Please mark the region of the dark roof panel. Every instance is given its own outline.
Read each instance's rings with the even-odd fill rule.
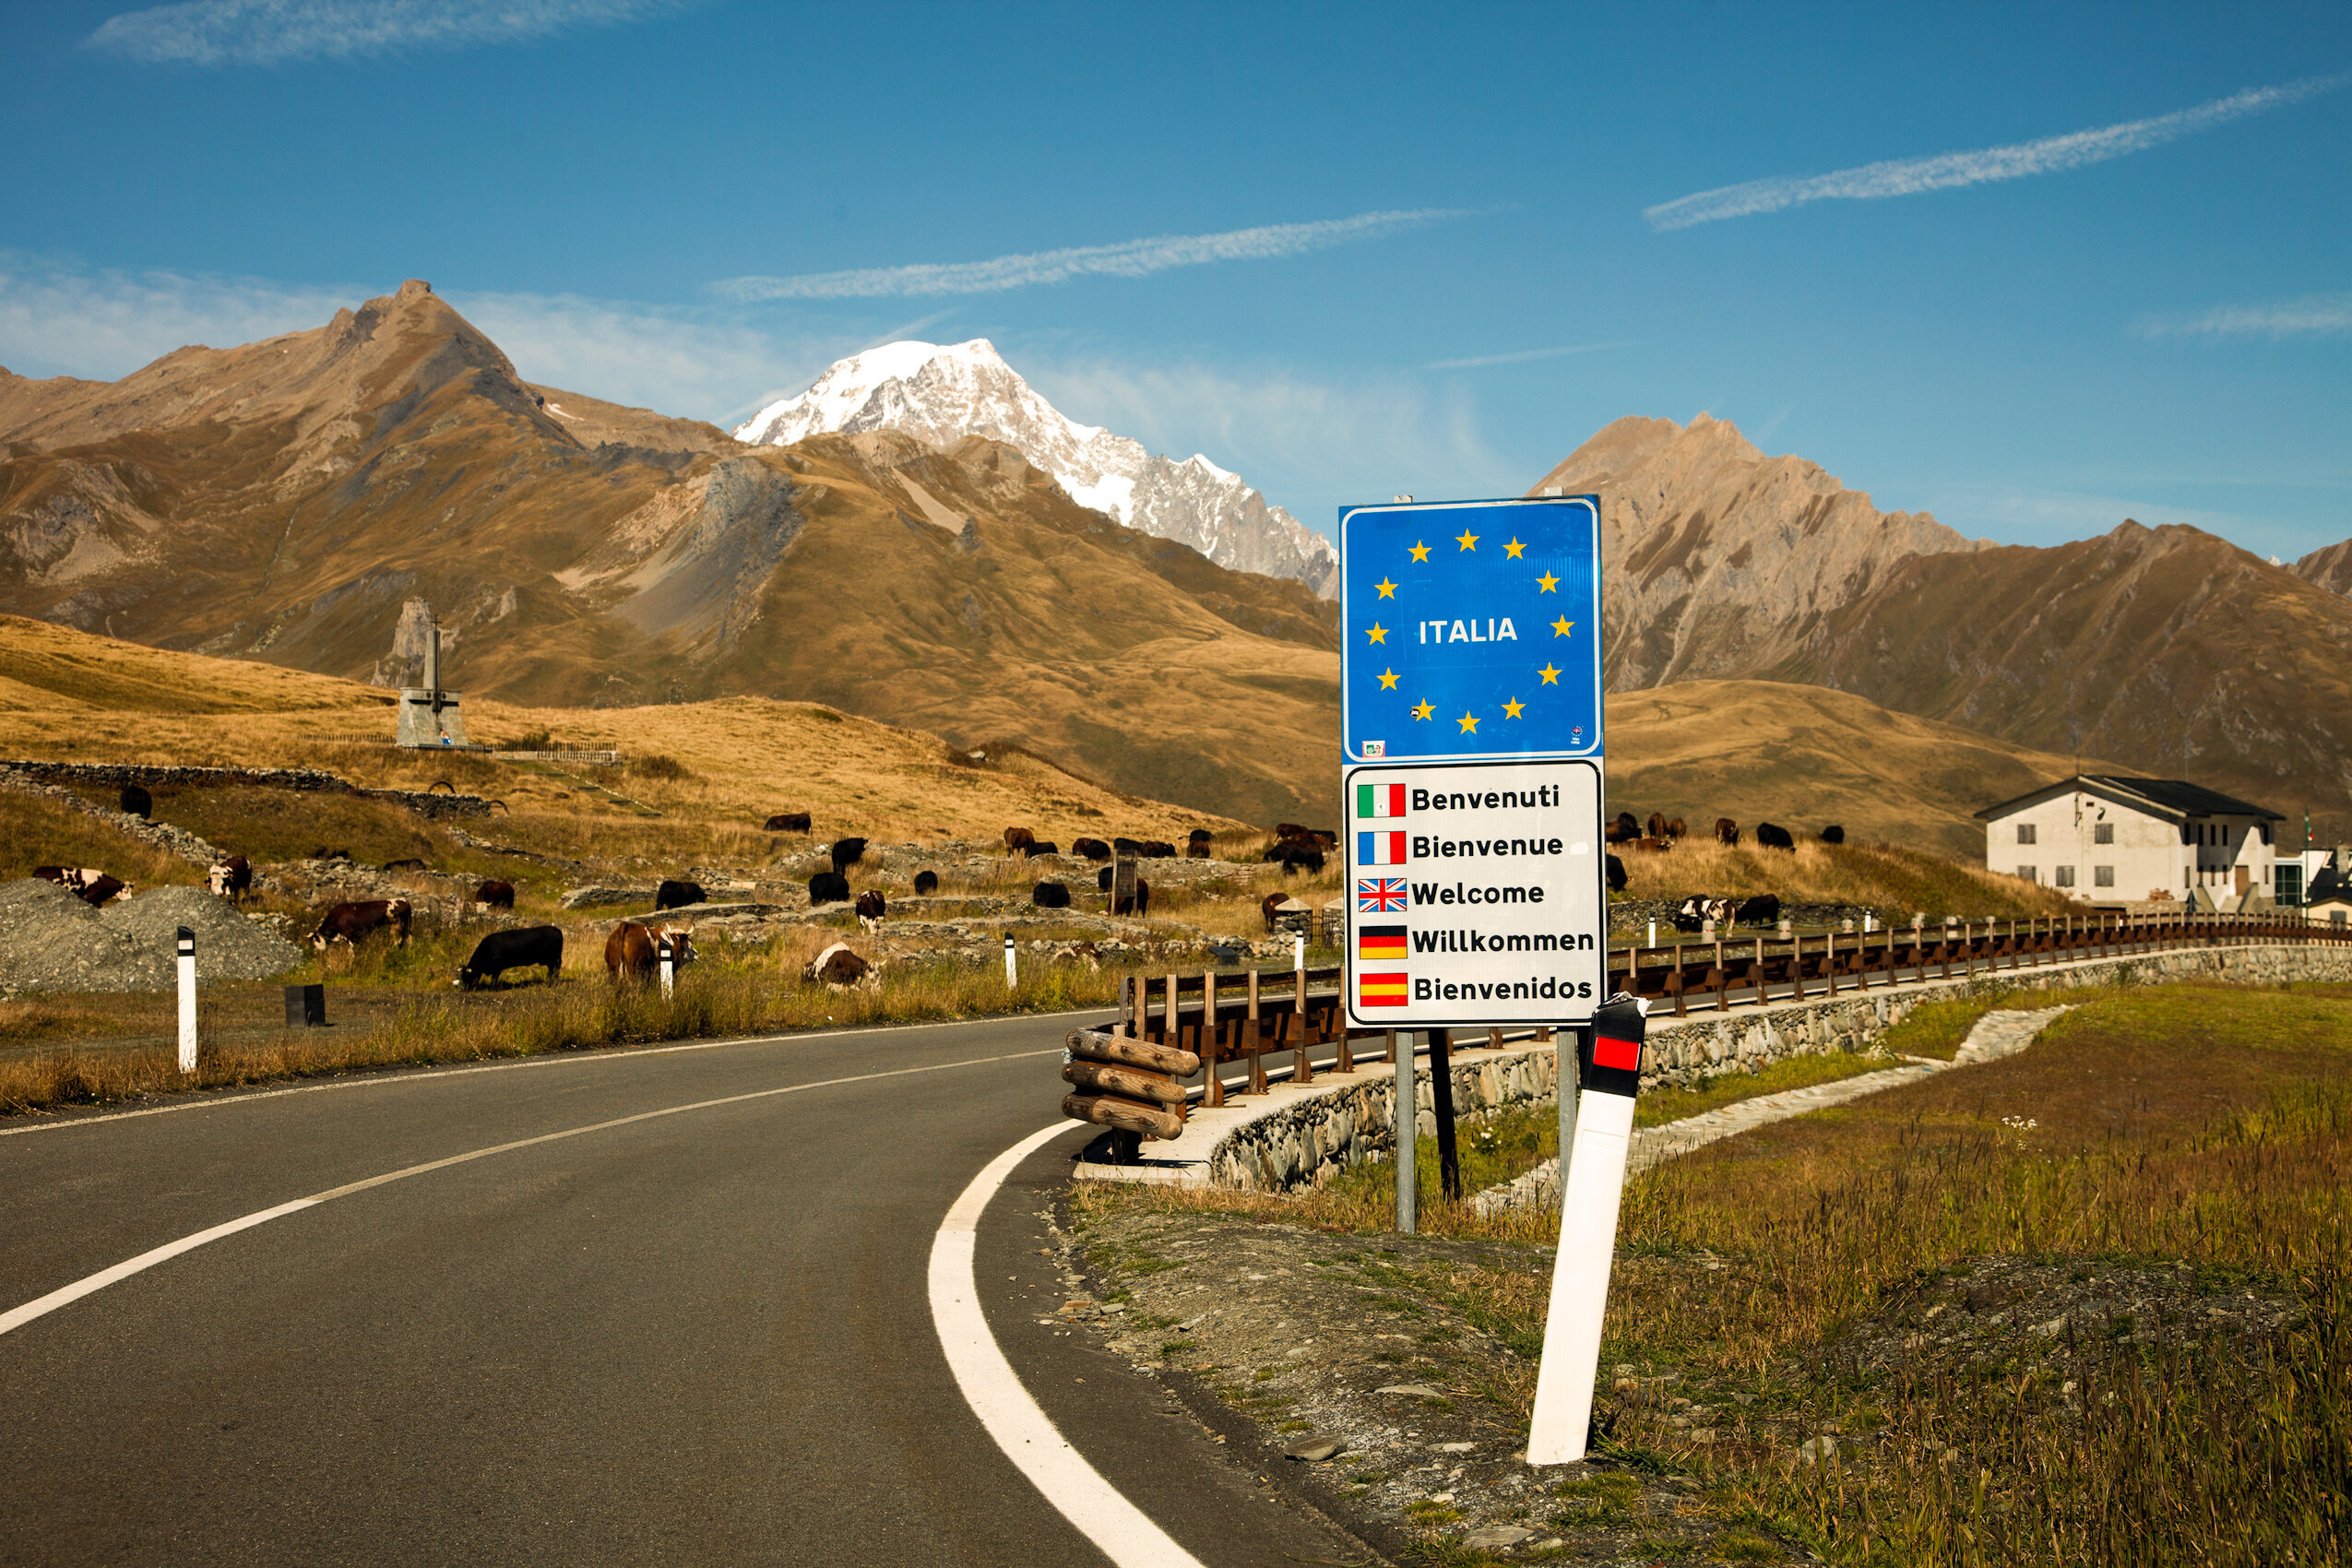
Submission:
[[[2249,815],[2273,822],[2287,820],[2280,813],[2187,782],[2121,776],[2083,776],[2058,781],[1973,814],[1978,820],[1990,821],[2012,811],[2077,789],[2143,802],[2164,812],[2185,816]]]

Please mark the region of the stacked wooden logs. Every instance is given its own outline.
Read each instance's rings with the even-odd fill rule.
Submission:
[[[1061,1075],[1075,1088],[1062,1100],[1062,1111],[1071,1118],[1159,1140],[1173,1140],[1180,1135],[1185,1120],[1186,1092],[1180,1079],[1200,1070],[1198,1054],[1121,1035],[1081,1028],[1071,1031],[1066,1041],[1069,1057]]]

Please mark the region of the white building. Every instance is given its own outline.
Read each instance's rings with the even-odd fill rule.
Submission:
[[[1975,814],[1987,824],[1988,869],[2050,885],[2093,904],[2141,901],[2168,893],[2174,898],[2231,908],[2251,894],[2266,900],[2274,891],[2274,825],[2286,819],[2275,812],[2182,781],[2081,775]]]

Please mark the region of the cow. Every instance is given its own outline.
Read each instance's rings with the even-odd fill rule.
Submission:
[[[1324,853],[1319,849],[1290,842],[1278,844],[1265,852],[1264,860],[1269,862],[1279,862],[1283,867],[1285,876],[1292,874],[1304,865],[1311,873],[1320,873],[1324,868]]]
[[[913,881],[913,891],[919,896],[932,895],[938,891],[939,879],[935,871],[926,869],[916,873]]]
[[[1760,848],[1793,851],[1795,847],[1792,836],[1784,828],[1766,822],[1758,824],[1754,831],[1755,840]]]
[[[1204,828],[1194,828],[1188,833],[1188,844],[1207,844],[1213,842],[1214,837],[1213,831]]]
[[[355,948],[365,938],[383,929],[393,931],[397,946],[406,946],[410,939],[413,907],[406,898],[337,903],[329,908],[310,940],[311,946],[323,953],[335,941]]]
[[[1657,854],[1669,852],[1673,849],[1674,840],[1669,838],[1639,837],[1620,843],[1620,848],[1633,853]]]
[[[1742,924],[1754,925],[1777,923],[1782,912],[1781,902],[1775,894],[1760,894],[1742,901],[1738,907],[1731,922],[1734,927]]]
[[[706,892],[698,883],[682,880],[665,879],[658,885],[655,896],[655,912],[706,903]]]
[[[152,818],[152,798],[148,789],[133,784],[125,784],[119,791],[119,809],[125,814],[146,819]]]
[[[667,937],[671,940],[673,973],[695,960],[690,928],[653,930],[636,921],[621,922],[608,936],[604,956],[609,977],[615,984],[624,981],[642,982],[654,978],[658,969],[659,938]]]
[[[1649,815],[1646,822],[1647,836],[1654,838],[1667,837],[1666,827],[1666,819],[1663,814],[1654,811]]]
[[[1266,894],[1261,900],[1261,909],[1265,929],[1270,933],[1277,929],[1277,910],[1282,905],[1289,901],[1289,896],[1278,891]]]
[[[1715,835],[1718,842],[1729,847],[1737,847],[1740,841],[1740,832],[1739,825],[1733,820],[1727,817],[1719,817],[1715,826]]]
[[[1286,822],[1277,824],[1274,831],[1277,839],[1308,838],[1313,837],[1313,830],[1300,824]]]
[[[1643,837],[1641,825],[1631,812],[1620,812],[1605,828],[1604,837],[1610,844],[1628,842]]]
[[[1728,924],[1733,911],[1733,904],[1727,898],[1704,898],[1694,896],[1687,899],[1669,919],[1678,931],[1693,933],[1702,931],[1706,923],[1711,921],[1719,926]]]
[[[1846,834],[1842,825],[1831,825],[1823,827],[1821,831],[1819,837],[1821,842],[1830,845],[1842,845],[1845,841]]]
[[[33,876],[55,883],[82,900],[94,906],[101,906],[115,899],[131,897],[135,890],[131,885],[96,868],[74,868],[46,866],[34,868]]]
[[[880,890],[870,889],[859,894],[855,901],[855,911],[861,926],[869,935],[878,933],[885,911],[886,901],[884,894]]]
[[[1185,850],[1187,857],[1205,860],[1213,858],[1213,847],[1211,841],[1205,839],[1193,839],[1188,842]]]
[[[309,854],[308,859],[314,861],[327,861],[350,862],[351,857],[348,849],[337,848],[317,847]]]
[[[427,869],[425,861],[418,858],[401,858],[385,862],[381,869],[387,873],[398,871],[415,870],[421,871]]]
[[[785,832],[806,834],[812,831],[812,819],[810,812],[775,814],[764,824],[764,830],[772,833]]]
[[[829,902],[846,902],[851,898],[847,877],[837,871],[818,872],[810,877],[807,884],[810,901],[813,908]]]
[[[1606,868],[1605,873],[1608,890],[1612,893],[1621,893],[1626,889],[1628,879],[1623,861],[1616,854],[1608,854],[1605,858]]]
[[[545,925],[490,932],[477,944],[471,956],[457,971],[453,985],[469,991],[485,982],[496,982],[505,972],[513,968],[544,967],[550,984],[559,978],[563,962],[564,934],[559,926]]]
[[[1686,836],[1688,829],[1684,819],[1674,817],[1668,820],[1665,826],[1664,837],[1669,839],[1679,839]]]
[[[252,888],[253,876],[249,861],[244,855],[232,855],[208,867],[208,885],[215,896],[239,900]]]
[[[1099,861],[1111,859],[1112,855],[1111,846],[1101,840],[1090,837],[1075,837],[1070,849],[1073,854],[1094,861]]]
[[[1060,847],[1056,841],[1039,839],[1033,839],[1027,849],[1025,858],[1030,859],[1061,855]]]
[[[838,838],[830,848],[830,856],[833,869],[837,872],[844,871],[848,866],[861,864],[869,840],[861,837]]]
[[[861,982],[872,971],[873,966],[844,944],[835,943],[818,954],[802,970],[804,980],[837,986],[849,986]]]
[[[1177,851],[1172,844],[1166,841],[1149,840],[1141,845],[1138,852],[1141,858],[1176,858]]]
[[[497,880],[486,880],[480,884],[474,895],[474,902],[477,909],[482,911],[504,909],[511,912],[514,907],[516,892],[512,883]]]
[[[1066,885],[1050,881],[1038,883],[1033,888],[1031,897],[1034,905],[1040,908],[1058,909],[1067,908],[1070,904],[1070,894]]]
[[[1008,857],[1025,852],[1034,841],[1034,835],[1031,830],[1025,827],[1014,826],[1005,828],[1003,837]]]
[[[1115,915],[1131,915],[1140,918],[1147,915],[1151,891],[1149,882],[1137,877],[1133,897],[1127,899],[1114,901],[1114,906],[1111,912]]]
[[[1115,854],[1122,856],[1140,856],[1143,847],[1142,841],[1130,837],[1115,836],[1112,841]]]

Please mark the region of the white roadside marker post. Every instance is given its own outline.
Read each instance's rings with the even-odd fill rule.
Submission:
[[[178,1068],[183,1075],[195,1073],[197,1063],[197,1028],[196,953],[195,937],[191,928],[180,927],[177,931]]]
[[[657,939],[658,964],[661,993],[666,1001],[672,999],[676,967],[673,938],[665,932]]]
[[[1396,1037],[1393,1127],[1396,1149],[1396,1229],[1403,1234],[1415,1234],[1417,1220],[1417,1186],[1418,1083],[1413,1036],[1400,1031]]]
[[[1008,932],[1004,940],[1004,952],[1005,980],[1008,989],[1017,988],[1017,973],[1015,937]]]
[[[1580,1031],[1581,1081],[1572,1157],[1562,1160],[1562,1224],[1526,1457],[1532,1467],[1573,1463],[1586,1456],[1606,1301],[1638,1084],[1647,1003],[1621,993],[1596,1013],[1590,1031]]]

